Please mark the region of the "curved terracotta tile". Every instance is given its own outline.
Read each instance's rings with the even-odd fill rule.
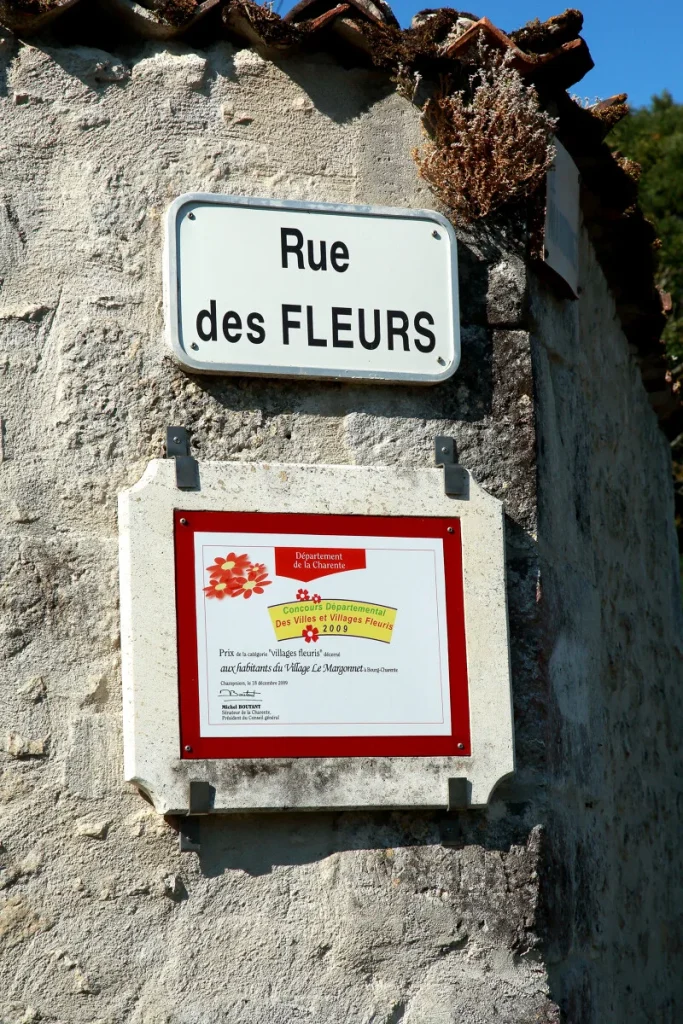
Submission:
[[[164,18],[155,9],[146,7],[133,0],[100,0],[104,5],[114,11],[116,16],[135,33],[146,38],[161,40],[167,40],[179,37],[195,25],[213,9],[220,4],[223,0],[203,0],[186,19],[175,24]]]

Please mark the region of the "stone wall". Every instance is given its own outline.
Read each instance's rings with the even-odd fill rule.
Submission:
[[[535,321],[533,360],[538,402],[538,543],[548,691],[546,744],[548,837],[546,891],[549,943],[546,954],[554,994],[566,1008],[569,1022],[676,1021],[683,1004],[680,866],[683,687],[683,617],[675,533],[669,444],[657,425],[593,251],[584,232],[580,251],[580,301],[558,303],[544,287],[535,285],[531,310]]]
[[[223,43],[201,53],[169,45],[120,54],[6,43],[0,80],[0,349],[2,353],[2,687],[0,947],[5,982],[0,988],[0,1021],[63,1024],[292,1024],[398,1024],[559,1022],[558,998],[577,1022],[611,1019],[590,1007],[626,1007],[631,966],[616,967],[623,934],[630,961],[652,931],[649,968],[664,1001],[674,986],[657,950],[672,940],[650,878],[663,869],[670,817],[665,790],[674,744],[671,688],[676,598],[665,448],[616,324],[602,278],[592,267],[580,307],[534,293],[538,338],[532,342],[526,323],[526,275],[512,226],[462,238],[463,363],[452,380],[433,389],[189,377],[165,353],[161,307],[162,216],[169,201],[187,190],[419,207],[432,205],[409,154],[421,137],[417,113],[376,73],[343,69],[322,55],[275,65]],[[148,459],[159,456],[167,423],[187,424],[199,458],[429,466],[435,433],[455,435],[462,461],[482,485],[505,500],[518,771],[485,813],[462,813],[445,846],[439,814],[331,814],[240,816],[204,820],[200,855],[179,855],[176,834],[121,778],[116,494],[139,478]],[[590,511],[568,501],[578,465],[592,489]],[[635,501],[633,547],[624,551],[622,522]],[[634,906],[620,895],[640,885],[647,888],[634,926]],[[536,418],[539,424],[541,519],[536,510]],[[621,847],[646,825],[657,842]],[[642,732],[629,736],[637,704]],[[612,986],[599,988],[601,963]]]

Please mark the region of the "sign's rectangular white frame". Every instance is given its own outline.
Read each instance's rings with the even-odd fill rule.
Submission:
[[[216,462],[200,463],[200,491],[178,491],[173,459],[151,461],[141,480],[119,496],[119,509],[124,745],[125,778],[145,793],[160,813],[185,813],[189,807],[189,782],[204,781],[214,788],[213,813],[258,810],[446,807],[450,778],[467,779],[471,806],[485,805],[497,783],[514,770],[513,732],[505,578],[504,523],[502,503],[469,479],[466,498],[445,496],[442,471],[437,469]],[[187,759],[182,757],[178,681],[178,638],[174,541],[174,510],[194,511],[308,513],[347,515],[458,517],[461,529],[465,638],[469,692],[471,751],[469,755],[230,758]]]
[[[185,193],[172,202],[167,212],[163,268],[164,306],[167,340],[175,359],[186,369],[195,373],[316,379],[370,381],[378,382],[432,384],[447,380],[456,370],[460,361],[459,301],[458,290],[457,239],[452,226],[446,218],[432,210],[291,201],[204,193]],[[322,214],[337,220],[341,218],[362,219],[370,223],[379,219],[401,222],[411,226],[424,222],[430,233],[445,249],[441,258],[449,262],[448,278],[444,298],[449,308],[449,332],[445,357],[434,358],[434,371],[377,369],[357,366],[276,365],[254,362],[221,362],[204,359],[194,353],[183,337],[182,325],[181,267],[179,237],[181,223],[187,218],[196,219],[195,211],[208,206],[228,207],[258,211],[281,211],[295,215]],[[378,265],[376,274],[381,275],[382,267]]]

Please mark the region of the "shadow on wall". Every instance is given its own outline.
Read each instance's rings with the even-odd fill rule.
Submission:
[[[130,81],[133,65],[158,53],[193,54],[207,61],[202,81],[194,90],[206,95],[216,78],[236,79],[233,54],[241,48],[228,41],[220,24],[212,30],[208,21],[201,32],[190,33],[182,42],[161,42],[149,41],[126,32],[125,27],[103,7],[95,12],[84,10],[79,4],[77,18],[68,12],[31,42],[36,48],[49,50],[50,58],[95,93],[101,93],[113,84],[124,87]],[[349,123],[395,91],[395,85],[386,73],[361,67],[346,68],[330,55],[309,53],[301,57],[269,61],[302,89],[310,99],[310,106],[337,124]],[[0,95],[7,95],[5,77],[3,73],[0,82]],[[18,46],[7,43],[12,56]],[[325,74],[320,74],[320,64],[325,66]]]
[[[266,378],[238,378],[192,375],[193,384],[231,413],[257,407],[268,417],[290,413],[320,415],[322,408],[328,417],[343,416],[352,412],[379,417],[459,421],[465,424],[481,422],[493,414],[494,381],[492,334],[486,325],[486,296],[488,263],[461,242],[458,249],[461,320],[461,363],[455,375],[437,387],[396,385],[378,388],[340,382],[311,382],[311,388],[303,391],[300,381]],[[202,452],[202,437],[198,435],[193,439],[199,457],[229,457],[229,452]],[[187,374],[169,359],[170,370],[184,380]]]
[[[309,56],[299,60],[275,61],[276,66],[306,93],[315,109],[337,124],[349,122],[395,91],[395,86],[386,73],[358,68],[347,71],[332,58],[321,54],[317,58]],[[321,76],[315,60],[325,63],[325,74]],[[330,76],[339,75],[338,87],[331,86]]]
[[[350,851],[404,850],[441,845],[450,849],[460,849],[473,844],[486,850],[509,851],[512,846],[526,846],[533,826],[527,821],[529,804],[509,802],[495,798],[487,809],[447,815],[443,812],[318,812],[270,813],[204,817],[200,819],[200,851],[198,855],[201,872],[206,877],[217,877],[230,870],[241,870],[253,876],[268,874],[276,867],[308,864],[321,861],[334,854]]]
[[[542,696],[543,682],[535,625],[538,614],[536,545],[521,527],[508,519],[506,525],[507,573],[511,643],[512,678],[522,682],[514,691],[517,773],[498,785],[487,807],[448,813],[444,810],[420,811],[293,812],[244,814],[198,817],[201,873],[212,878],[231,870],[242,870],[251,875],[269,874],[275,867],[313,863],[337,853],[350,851],[405,850],[439,846],[454,850],[475,846],[485,851],[509,852],[512,847],[528,847],[532,831],[544,820],[542,791],[537,780],[544,764],[544,745],[538,741],[546,730]],[[170,826],[177,827],[176,820],[168,818]]]
[[[281,381],[252,379],[245,383],[227,379],[197,378],[196,385],[230,413],[257,407],[269,417],[292,413],[320,416],[323,408],[327,417],[340,417],[352,413],[404,419],[455,420],[466,423],[475,423],[485,418],[491,409],[491,356],[489,340],[476,333],[467,332],[467,350],[463,349],[463,362],[456,376],[440,384],[438,395],[431,393],[427,402],[423,387],[398,385],[378,391],[361,385],[332,382],[316,382],[308,393],[302,392],[301,386],[286,380]],[[202,438],[198,435],[192,440],[197,446],[198,457],[218,457],[218,452],[211,456],[202,451]],[[230,457],[229,452],[223,449],[223,457]]]

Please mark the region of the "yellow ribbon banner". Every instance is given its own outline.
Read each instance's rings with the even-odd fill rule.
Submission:
[[[327,636],[365,638],[390,643],[397,613],[396,608],[359,601],[331,599],[315,603],[304,601],[275,605],[268,608],[277,641],[306,638],[317,641]]]

